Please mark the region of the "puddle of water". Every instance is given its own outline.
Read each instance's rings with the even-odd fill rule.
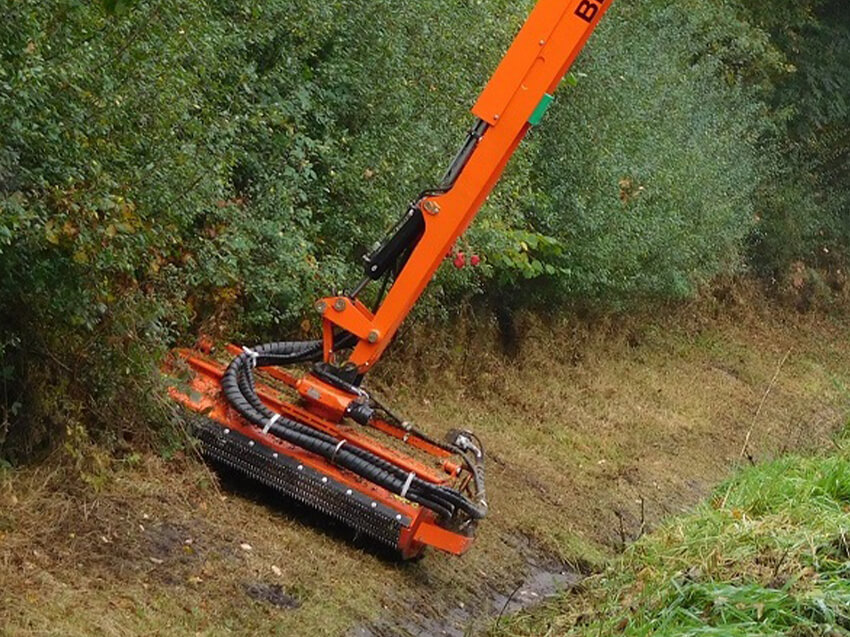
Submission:
[[[582,575],[568,570],[553,572],[542,569],[534,569],[526,578],[513,594],[504,595],[496,594],[493,598],[493,613],[498,614],[511,614],[541,602],[571,588],[581,581]]]
[[[493,593],[485,604],[477,603],[463,606],[459,605],[445,611],[440,616],[418,617],[414,620],[393,624],[388,621],[372,626],[359,626],[348,632],[346,637],[386,637],[390,635],[407,635],[411,637],[464,637],[469,634],[470,627],[482,629],[494,618],[500,615],[508,615],[530,607],[570,589],[581,581],[582,577],[579,573],[566,569],[558,571],[549,570],[532,565],[529,573],[518,587],[511,591]]]

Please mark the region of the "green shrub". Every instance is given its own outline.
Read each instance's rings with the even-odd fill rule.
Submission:
[[[291,333],[308,318],[313,298],[355,282],[361,258],[419,190],[436,182],[472,121],[468,109],[533,3],[388,0],[320,3],[304,0],[111,1],[96,3],[20,0],[8,4],[0,28],[0,353],[5,390],[0,409],[0,447],[18,458],[51,445],[52,433],[82,426],[130,439],[164,417],[151,389],[158,360],[170,345],[204,331],[220,337],[255,340]],[[605,309],[690,295],[700,281],[741,268],[743,249],[765,270],[827,247],[837,264],[846,256],[846,130],[842,100],[845,20],[827,20],[838,5],[824,0],[783,14],[797,30],[783,29],[782,19],[749,6],[693,0],[677,4],[617,0],[546,122],[531,134],[460,247],[483,256],[482,268],[442,269],[418,311],[432,317],[445,316],[460,298],[486,293],[496,303],[580,304]],[[821,87],[796,111],[791,96],[809,86]],[[828,66],[814,62],[825,47],[831,52]],[[797,56],[783,38],[807,44]],[[788,81],[790,59],[800,68]]]
[[[711,7],[694,2],[661,8],[653,4],[625,4],[601,26],[597,43],[579,66],[577,87],[570,89],[549,125],[536,136],[535,181],[528,217],[533,226],[559,239],[565,248],[560,260],[567,273],[553,281],[547,292],[592,305],[619,306],[641,298],[673,299],[691,296],[697,284],[740,267],[740,244],[753,224],[755,188],[772,167],[758,159],[764,124],[759,114],[763,107],[759,98],[738,79],[725,77],[724,49],[715,45],[712,30],[758,41],[758,33],[737,21],[723,6]]]
[[[773,119],[780,128],[775,141],[781,167],[771,179],[763,184],[759,194],[759,223],[750,240],[750,256],[755,269],[765,276],[781,281],[788,275],[789,265],[801,263],[826,273],[834,283],[846,278],[840,275],[850,256],[850,103],[850,73],[850,14],[842,0],[810,0],[806,2],[772,2],[769,9],[756,3],[746,3],[745,11],[768,31],[785,56],[785,73],[774,79],[771,103]]]

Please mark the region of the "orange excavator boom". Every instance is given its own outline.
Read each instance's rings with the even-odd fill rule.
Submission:
[[[317,305],[326,321],[341,329],[357,335],[360,341],[349,359],[363,374],[374,365],[424,290],[450,248],[466,229],[497,182],[510,158],[530,127],[539,122],[552,100],[555,90],[610,4],[610,0],[583,0],[568,2],[561,0],[541,0],[535,7],[472,109],[477,119],[464,146],[439,187],[422,195],[408,210],[406,223],[417,229],[405,229],[414,241],[402,247],[412,250],[403,268],[398,274],[384,301],[374,313],[344,297],[325,298]],[[377,254],[367,259],[366,278],[373,280],[385,270],[374,261]]]

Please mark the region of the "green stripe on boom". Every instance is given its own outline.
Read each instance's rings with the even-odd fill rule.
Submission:
[[[528,122],[533,126],[535,126],[540,123],[549,107],[555,98],[551,94],[545,93],[541,100],[529,118]]]

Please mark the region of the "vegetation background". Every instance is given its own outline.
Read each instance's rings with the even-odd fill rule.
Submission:
[[[358,1],[265,0],[148,1],[2,0],[0,62],[0,461],[18,463],[47,451],[60,440],[122,438],[166,420],[152,390],[160,357],[175,342],[192,340],[199,331],[248,341],[310,331],[310,301],[357,278],[360,258],[401,212],[409,198],[436,180],[470,124],[468,109],[533,2],[432,0]],[[523,307],[590,312],[625,312],[692,297],[717,277],[756,276],[774,293],[791,296],[803,311],[843,291],[850,252],[850,11],[842,0],[681,0],[617,0],[562,89],[544,125],[533,131],[459,249],[482,255],[481,268],[442,269],[418,313],[438,321],[469,300],[511,310]]]

